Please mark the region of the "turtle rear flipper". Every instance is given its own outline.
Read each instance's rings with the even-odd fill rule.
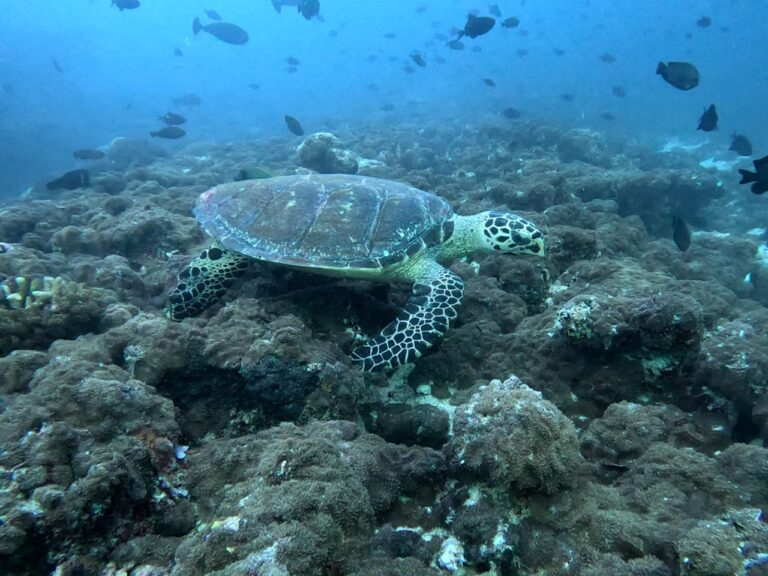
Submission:
[[[425,262],[425,269],[418,277],[413,287],[412,295],[398,317],[384,328],[379,335],[353,350],[350,358],[366,371],[375,371],[400,366],[414,361],[443,337],[456,317],[460,306],[464,288],[462,278],[434,262]]]
[[[169,295],[166,314],[170,319],[178,321],[188,317],[196,316],[217,302],[238,277],[242,276],[249,266],[251,259],[238,253],[223,248],[217,245],[213,245],[206,249],[178,274],[178,283]]]

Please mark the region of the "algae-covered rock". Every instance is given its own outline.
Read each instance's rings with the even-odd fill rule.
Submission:
[[[359,434],[351,422],[325,422],[301,428],[285,424],[252,436],[212,443],[189,457],[190,491],[198,503],[202,522],[195,533],[184,539],[176,554],[176,572],[190,576],[232,573],[234,567],[251,563],[306,576],[328,574],[323,567],[333,564],[352,572],[351,559],[364,549],[373,533],[376,515],[391,507],[399,498],[426,488],[439,477],[443,461],[438,453],[428,449],[399,447],[367,434]]]

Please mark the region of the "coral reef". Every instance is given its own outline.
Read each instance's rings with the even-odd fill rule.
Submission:
[[[343,576],[469,574],[580,576],[762,575],[768,564],[768,535],[762,513],[768,508],[768,344],[768,291],[763,204],[741,194],[730,174],[702,168],[692,155],[661,156],[630,142],[618,144],[592,129],[565,129],[522,120],[506,124],[332,125],[306,138],[296,151],[293,137],[265,138],[258,142],[191,143],[172,155],[147,142],[117,138],[93,170],[92,189],[52,193],[38,188],[0,210],[0,570],[12,576],[258,574]],[[190,213],[198,195],[212,185],[246,176],[288,175],[308,170],[367,174],[394,179],[438,193],[464,215],[499,207],[516,211],[546,232],[547,258],[468,257],[450,265],[466,282],[460,317],[440,345],[416,363],[391,374],[363,374],[352,366],[348,354],[410,298],[409,287],[318,277],[257,261],[222,300],[199,317],[171,323],[161,312],[176,274],[208,241]],[[681,252],[671,240],[671,214],[682,214],[694,230],[689,250]]]

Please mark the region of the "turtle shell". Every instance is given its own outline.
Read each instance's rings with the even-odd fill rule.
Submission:
[[[425,249],[447,240],[453,232],[453,213],[449,204],[435,195],[401,183],[364,176],[310,174],[226,183],[213,188],[199,196],[194,212],[204,229],[227,248],[257,259],[299,267],[342,271],[352,269],[384,269],[397,264]]]

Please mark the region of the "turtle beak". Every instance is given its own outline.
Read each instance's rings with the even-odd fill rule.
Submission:
[[[537,255],[542,257],[546,256],[544,238],[538,238],[534,240],[532,248],[532,252]]]

